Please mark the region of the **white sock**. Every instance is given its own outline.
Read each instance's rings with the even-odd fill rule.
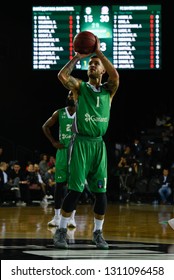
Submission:
[[[60,209],[55,209],[55,216],[60,216]]]
[[[101,230],[102,231],[104,220],[105,219],[101,220],[94,218],[94,227],[93,232],[97,230]]]
[[[71,215],[71,219],[74,219],[76,213],[76,209],[75,211],[74,209]]]

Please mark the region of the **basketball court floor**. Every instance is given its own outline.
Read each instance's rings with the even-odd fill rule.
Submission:
[[[47,226],[48,221],[50,221],[54,214],[54,208],[53,203],[46,206],[36,205],[23,207],[9,206],[1,206],[0,211],[0,254],[1,260],[73,260],[97,259],[114,260],[174,260],[174,232],[170,227],[167,222],[170,218],[174,217],[174,209],[173,205],[127,204],[109,203],[108,206],[103,230],[103,234],[106,240],[109,244],[109,249],[105,250],[98,250],[91,241],[93,226],[93,216],[92,205],[87,204],[83,205],[78,205],[76,215],[77,228],[68,228],[68,237],[69,249],[56,249],[53,244],[53,235],[56,228]]]

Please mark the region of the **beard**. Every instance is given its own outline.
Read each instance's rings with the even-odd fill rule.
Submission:
[[[92,79],[95,79],[96,78],[95,73],[88,73],[88,77]]]
[[[70,107],[74,107],[75,105],[75,103],[73,99],[71,99],[67,98],[66,101],[66,105]]]

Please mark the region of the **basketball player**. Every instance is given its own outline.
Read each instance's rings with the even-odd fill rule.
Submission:
[[[106,147],[102,137],[107,131],[110,115],[110,109],[112,100],[119,86],[119,74],[112,64],[100,50],[100,41],[96,36],[97,44],[96,42],[95,56],[90,57],[87,74],[88,76],[88,82],[85,82],[72,76],[71,73],[78,61],[90,55],[82,54],[76,52],[73,58],[62,68],[58,74],[58,78],[67,89],[73,91],[74,97],[77,102],[75,120],[73,128],[75,132],[73,142],[72,140],[71,152],[69,160],[69,172],[70,170],[68,185],[69,192],[63,202],[62,209],[62,213],[59,227],[56,231],[53,238],[55,248],[68,248],[67,239],[67,225],[73,209],[76,209],[76,205],[83,190],[85,183],[85,179],[87,179],[90,190],[95,195],[94,210],[94,216],[93,243],[96,244],[97,248],[106,249],[109,247],[103,236],[102,232],[105,213],[107,205],[106,189],[107,187],[107,160]],[[108,76],[107,82],[102,85],[102,77],[106,72]]]
[[[169,220],[168,219],[168,223],[173,230],[174,230],[174,218],[173,218]]]
[[[56,110],[48,120],[43,124],[42,128],[44,133],[49,140],[52,144],[57,150],[56,155],[56,166],[55,178],[56,184],[54,196],[55,204],[55,214],[52,220],[48,222],[48,226],[59,226],[60,218],[60,211],[62,202],[64,198],[67,193],[67,169],[68,149],[69,143],[72,136],[72,123],[74,119],[75,115],[75,103],[73,98],[73,94],[70,90],[67,97],[66,103],[67,107]],[[55,140],[53,136],[50,128],[56,124],[60,125],[59,126],[59,140]],[[75,209],[72,213],[71,218],[68,224],[69,227],[76,227],[75,216]]]

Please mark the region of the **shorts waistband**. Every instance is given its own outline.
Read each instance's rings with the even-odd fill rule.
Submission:
[[[102,136],[95,137],[91,136],[87,136],[79,134],[76,134],[76,136],[79,140],[80,139],[91,141],[95,141],[99,142],[103,140]]]

